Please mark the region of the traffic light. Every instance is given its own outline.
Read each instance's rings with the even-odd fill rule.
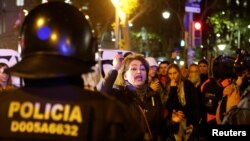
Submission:
[[[202,43],[201,44],[202,40],[202,26],[200,21],[193,21],[192,24],[192,46],[195,47],[200,46]]]
[[[194,26],[195,30],[201,30],[201,23],[199,22],[194,22]]]

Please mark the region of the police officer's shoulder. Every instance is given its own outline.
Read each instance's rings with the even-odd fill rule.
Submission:
[[[17,91],[19,91],[19,88],[17,87],[12,88],[7,90],[4,90],[0,91],[0,96],[4,96],[12,93],[12,94]]]

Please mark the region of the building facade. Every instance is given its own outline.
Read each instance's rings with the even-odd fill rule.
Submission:
[[[25,13],[38,4],[42,2],[42,0],[0,0],[0,48],[11,49],[17,50],[18,44],[18,37],[21,25],[25,16]]]

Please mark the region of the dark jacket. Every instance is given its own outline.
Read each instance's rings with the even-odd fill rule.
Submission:
[[[126,141],[133,140],[142,140],[144,133],[139,127],[128,111],[125,106],[113,100],[112,99],[97,92],[93,92],[84,90],[80,87],[64,84],[66,85],[53,85],[51,86],[47,85],[31,87],[25,87],[0,93],[0,140],[4,140],[33,141],[37,140],[76,141],[118,141],[122,140]]]
[[[143,100],[140,99],[136,91],[131,89],[131,86],[128,84],[124,86],[114,86],[114,83],[118,73],[117,72],[116,70],[111,70],[106,77],[104,82],[102,83],[101,92],[106,93],[120,101],[121,103],[125,104],[132,113],[131,116],[135,117],[136,121],[136,122],[140,123],[141,127],[145,129],[145,132],[147,132],[145,121],[141,112],[139,108],[139,105],[143,110],[144,112],[154,139],[155,141],[157,137],[162,137],[163,135],[164,124],[163,115],[163,109],[161,101],[160,96],[158,93],[153,91],[150,87],[145,85],[145,88],[146,92],[145,92]]]
[[[162,138],[163,124],[163,110],[161,100],[159,94],[155,92],[147,86],[146,87],[146,91],[145,95],[142,100],[141,100],[136,92],[136,91],[131,90],[129,85],[125,85],[127,86],[121,86],[114,88],[113,89],[111,95],[121,102],[121,103],[125,104],[132,113],[131,117],[132,116],[134,116],[136,120],[136,122],[140,123],[141,125],[145,130],[147,132],[146,124],[145,123],[145,119],[143,119],[143,116],[139,108],[139,105],[143,110],[144,112],[151,131],[154,139],[152,140],[156,140],[157,136]]]
[[[216,111],[217,108],[220,100],[222,99],[223,91],[223,87],[218,83],[216,79],[212,78],[209,78],[208,80],[203,83],[201,87],[202,95],[202,105],[203,109],[202,114],[202,124],[217,124],[215,119]],[[212,120],[211,118],[209,119],[207,115],[209,114],[215,117]]]
[[[187,125],[188,127],[191,123],[194,127],[197,127],[199,123],[201,112],[200,110],[199,97],[196,90],[195,89],[194,85],[188,80],[184,80],[184,89],[186,104],[185,106],[182,106],[179,101],[179,99],[177,93],[177,87],[174,87],[170,88],[169,98],[166,104],[166,107],[168,111],[167,122],[168,129],[170,133],[174,133],[178,131],[178,124],[173,124],[171,119],[172,115],[172,111],[174,110],[179,111],[177,110],[183,111],[187,120]]]

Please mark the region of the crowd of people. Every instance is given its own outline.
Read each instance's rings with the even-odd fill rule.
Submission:
[[[159,139],[164,140],[174,140],[178,141],[187,140],[191,137],[195,136],[201,140],[206,140],[206,126],[212,126],[221,125],[224,117],[230,110],[230,109],[238,104],[244,89],[246,89],[249,84],[249,69],[246,61],[240,60],[227,56],[217,56],[212,62],[202,59],[196,64],[194,63],[189,65],[186,71],[182,71],[180,66],[168,61],[157,62],[155,58],[151,57],[145,57],[140,54],[135,53],[125,57],[118,53],[114,58],[113,63],[113,68],[108,74],[102,84],[101,92],[106,93],[119,98],[126,102],[130,109],[130,104],[134,105],[134,100],[136,99],[137,107],[138,105],[144,109],[148,123],[145,125],[150,125],[145,130],[151,130],[152,136],[155,140]],[[238,71],[236,70],[235,66],[240,61],[242,70]],[[150,112],[151,110],[161,111],[156,115]],[[116,79],[122,80],[122,83],[115,84]],[[241,91],[235,89],[237,87],[241,88]],[[225,104],[221,106],[222,100]],[[140,115],[143,113],[139,112],[137,113]],[[224,99],[228,99],[225,103]],[[244,56],[242,53],[240,57]]]
[[[231,110],[241,102],[242,95],[247,96],[249,83],[249,60],[244,60],[244,52],[235,58],[221,55],[215,58],[212,62],[202,59],[196,64],[190,64],[185,72],[178,65],[166,60],[158,63],[154,57],[146,57],[133,52],[124,55],[120,54],[115,55],[113,61],[113,67],[102,82],[100,89],[85,89],[84,81],[92,81],[81,75],[94,71],[92,69],[96,64],[95,54],[97,50],[96,41],[90,25],[81,12],[71,5],[61,2],[48,2],[33,9],[26,18],[21,29],[22,60],[10,68],[5,64],[0,63],[0,126],[0,140],[57,140],[120,141],[177,141],[208,140],[205,128],[209,125],[233,124],[228,116]],[[25,85],[18,88],[11,85],[10,75],[21,77]],[[40,18],[44,20],[43,25],[36,25]],[[51,39],[52,34],[57,34],[59,39]],[[53,9],[60,9],[64,11],[63,15]],[[250,122],[243,122],[249,125]]]

